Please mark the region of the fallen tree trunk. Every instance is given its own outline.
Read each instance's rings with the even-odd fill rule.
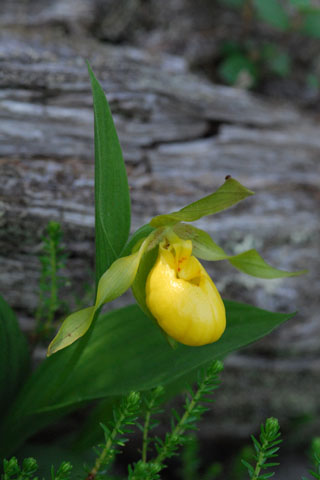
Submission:
[[[75,295],[83,297],[84,285],[92,280],[94,242],[93,167],[93,119],[90,86],[84,59],[88,59],[107,93],[124,153],[132,196],[132,230],[145,223],[154,215],[177,209],[216,189],[228,173],[256,192],[257,196],[221,215],[204,219],[197,223],[205,229],[232,254],[256,247],[270,263],[285,269],[309,268],[310,272],[307,278],[266,281],[248,278],[220,262],[209,268],[217,285],[226,298],[246,301],[265,308],[291,311],[298,308],[300,313],[295,320],[252,348],[230,358],[224,393],[216,403],[217,419],[230,415],[233,435],[235,419],[239,427],[238,435],[246,434],[252,427],[253,412],[260,423],[261,415],[272,414],[275,407],[285,419],[300,414],[303,401],[303,411],[318,414],[319,387],[314,380],[318,363],[319,337],[318,306],[315,290],[319,283],[318,231],[320,138],[318,133],[319,121],[292,107],[266,102],[244,91],[212,85],[204,79],[190,74],[180,59],[168,56],[152,56],[144,51],[124,46],[115,47],[80,37],[62,35],[59,30],[15,29],[9,28],[1,30],[0,83],[0,156],[1,188],[0,192],[1,252],[0,292],[19,314],[25,330],[32,328],[34,312],[37,306],[40,265],[38,258],[44,228],[49,220],[58,220],[63,226],[65,248],[69,255],[66,272],[71,284],[62,295],[74,307]],[[281,360],[284,353],[294,358],[294,363]],[[273,387],[281,391],[276,397],[270,393]]]

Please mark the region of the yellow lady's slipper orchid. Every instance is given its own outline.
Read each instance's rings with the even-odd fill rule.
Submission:
[[[198,260],[192,254],[192,240],[183,240],[174,234],[168,239],[160,243],[158,257],[148,276],[146,284],[146,302],[149,309],[163,330],[171,337],[179,342],[189,346],[201,346],[217,341],[224,332],[226,325],[225,307],[216,287],[206,271]]]

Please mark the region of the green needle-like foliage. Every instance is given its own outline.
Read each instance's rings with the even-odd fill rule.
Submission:
[[[274,467],[280,464],[268,461],[278,456],[277,453],[279,449],[278,445],[283,441],[280,438],[281,434],[279,430],[279,424],[276,418],[271,417],[266,420],[265,425],[261,424],[261,431],[259,441],[253,436],[251,436],[256,453],[254,456],[256,462],[255,467],[250,464],[246,461],[242,460],[242,463],[247,467],[250,479],[253,480],[266,480],[270,478],[274,475],[274,472],[268,473],[261,473],[262,470]]]
[[[310,470],[309,469],[310,476],[311,474],[313,478],[317,480],[320,480],[320,437],[317,437],[313,439],[311,446],[311,455],[313,466],[314,469]],[[302,477],[302,480],[310,480],[306,477]]]
[[[156,458],[148,462],[143,459],[136,463],[133,468],[129,468],[129,480],[156,480],[160,479],[159,472],[166,467],[166,460],[171,457],[177,454],[178,448],[185,443],[186,439],[185,432],[197,429],[196,425],[202,415],[208,408],[204,404],[213,401],[209,396],[219,385],[218,375],[224,367],[220,361],[216,361],[205,370],[200,372],[198,376],[197,388],[195,392],[189,387],[189,394],[186,398],[184,406],[184,412],[181,416],[176,410],[172,410],[171,427],[171,431],[166,433],[164,440],[156,437],[155,442],[155,446],[157,454]]]
[[[158,421],[153,417],[157,414],[159,414],[163,411],[160,407],[164,391],[163,386],[159,386],[142,396],[142,400],[145,407],[145,419],[144,424],[142,428],[143,433],[142,450],[142,462],[145,463],[147,462],[147,458],[148,446],[150,442],[149,433],[153,429],[158,426]]]
[[[55,474],[54,468],[52,465],[51,472],[51,480],[70,480],[71,476],[72,468],[73,468],[70,462],[64,462],[63,461]]]
[[[91,480],[97,477],[100,472],[110,466],[115,456],[125,444],[128,440],[126,437],[127,434],[132,433],[132,425],[135,425],[137,420],[141,405],[140,393],[136,392],[131,392],[127,397],[123,398],[118,407],[114,409],[113,415],[113,419],[108,426],[101,424],[102,429],[104,430],[105,438],[105,443],[97,450],[98,456],[94,466],[86,477]]]
[[[59,290],[66,284],[66,280],[60,273],[65,266],[66,254],[61,246],[62,236],[61,227],[59,223],[50,220],[47,227],[46,232],[43,238],[43,244],[42,253],[39,258],[41,263],[41,273],[39,287],[40,294],[36,314],[36,334],[37,340],[47,336],[53,329],[53,324],[57,310],[61,307],[62,303],[59,298]]]
[[[181,464],[182,462],[181,471],[181,477],[185,480],[193,480],[198,477],[198,473],[200,466],[199,443],[197,438],[194,434],[190,434],[186,439],[181,455]]]
[[[212,398],[208,396],[219,386],[218,376],[224,367],[220,361],[216,361],[207,370],[199,372],[198,379],[198,387],[195,392],[189,387],[189,394],[186,398],[184,406],[184,413],[181,417],[176,410],[172,411],[172,430],[166,434],[164,441],[158,438],[156,448],[158,454],[154,462],[164,466],[166,459],[176,455],[178,447],[182,445],[185,441],[185,432],[189,430],[196,430],[196,424],[200,419],[204,412],[208,411],[208,407],[203,404],[212,402]]]
[[[25,458],[22,463],[21,468],[16,458],[14,456],[9,460],[3,460],[3,475],[1,475],[1,480],[38,480],[38,477],[34,475],[38,471],[38,466],[37,461],[33,458]],[[68,462],[63,461],[55,474],[54,466],[51,467],[51,480],[70,480],[71,476],[72,469],[72,465]]]

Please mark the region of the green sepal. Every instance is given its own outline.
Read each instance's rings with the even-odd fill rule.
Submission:
[[[192,222],[205,216],[214,214],[229,208],[244,199],[254,194],[253,192],[242,185],[236,180],[232,178],[228,178],[222,186],[215,192],[185,207],[178,211],[167,214],[154,217],[150,222],[151,227],[172,226],[179,222]]]
[[[302,270],[294,272],[283,271],[273,267],[266,263],[265,261],[255,249],[252,249],[237,255],[231,256],[225,253],[223,249],[216,244],[206,232],[187,224],[178,224],[173,227],[174,232],[182,238],[192,240],[193,246],[193,254],[197,257],[203,260],[214,261],[227,260],[236,268],[242,272],[255,277],[269,279],[283,278],[296,276],[307,273],[307,270]]]

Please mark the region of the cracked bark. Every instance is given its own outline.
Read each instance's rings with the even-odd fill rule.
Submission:
[[[261,421],[261,413],[273,414],[273,406],[285,418],[301,414],[301,407],[316,415],[320,409],[314,400],[320,394],[314,374],[319,348],[318,300],[315,292],[319,284],[318,236],[319,232],[319,156],[320,152],[319,121],[292,107],[264,101],[247,92],[214,85],[190,73],[177,58],[164,55],[152,55],[144,51],[126,46],[110,46],[76,34],[65,36],[59,29],[38,27],[32,29],[13,26],[1,29],[0,37],[0,163],[1,179],[0,196],[1,248],[0,292],[18,313],[25,331],[32,327],[32,317],[38,298],[37,288],[40,266],[37,259],[44,227],[50,219],[61,221],[68,255],[66,275],[70,277],[72,286],[65,289],[63,297],[74,306],[75,295],[82,296],[84,283],[89,282],[93,266],[94,224],[93,197],[93,123],[90,87],[84,59],[88,59],[108,95],[126,161],[132,198],[132,229],[136,228],[149,220],[153,215],[174,210],[216,189],[223,181],[226,174],[230,174],[256,192],[256,196],[222,215],[198,221],[198,225],[206,230],[231,253],[256,247],[269,262],[285,269],[310,268],[309,277],[268,282],[247,278],[218,261],[211,268],[213,278],[225,297],[252,303],[263,308],[291,311],[299,308],[300,314],[294,320],[263,341],[227,361],[229,372],[225,379],[226,385],[215,405],[218,420],[228,415],[232,424],[238,421],[240,435],[250,430],[253,419]],[[309,362],[300,362],[303,371],[276,371],[284,354],[299,359],[308,358]],[[259,369],[255,367],[257,355],[264,365]],[[277,388],[280,392],[275,401],[271,388]],[[244,380],[239,389],[239,375]],[[297,402],[297,384],[300,397]]]

